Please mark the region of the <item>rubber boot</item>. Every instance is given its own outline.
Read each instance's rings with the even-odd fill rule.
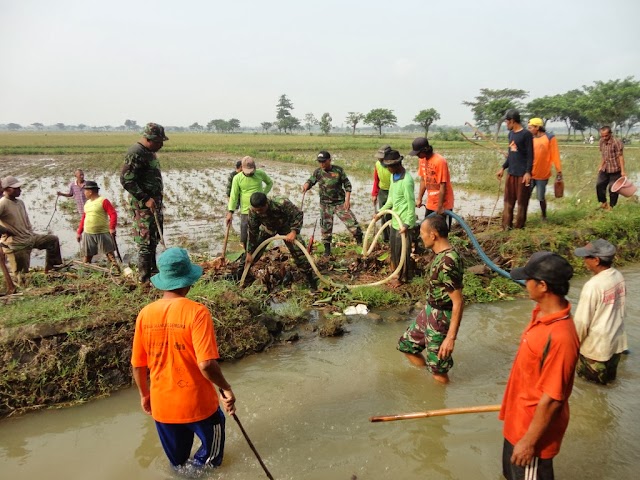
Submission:
[[[154,248],[154,253],[150,255],[150,259],[151,263],[150,270],[151,275],[153,275],[160,272],[157,266],[156,259],[156,255],[155,250]]]
[[[363,234],[361,229],[358,229],[354,235],[357,245],[362,245],[363,243]]]
[[[306,274],[309,287],[309,289],[313,291],[317,290],[318,286],[318,280],[312,272],[309,272]]]
[[[544,201],[540,201],[540,205],[542,216],[543,221],[546,221],[547,217],[547,213],[546,215],[547,210],[547,206],[546,201],[542,200]]]
[[[138,267],[139,283],[143,285],[149,285],[150,281],[152,264],[152,259],[151,255],[147,254],[140,254],[138,261]]]
[[[324,243],[324,251],[323,256],[327,257],[331,256],[331,243]]]

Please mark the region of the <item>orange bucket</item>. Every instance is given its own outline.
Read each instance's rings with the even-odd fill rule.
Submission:
[[[629,197],[635,194],[638,188],[625,176],[618,179],[611,187],[611,192],[618,193],[626,197]]]

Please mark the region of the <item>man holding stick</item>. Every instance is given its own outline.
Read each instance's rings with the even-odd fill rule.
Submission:
[[[553,458],[558,454],[564,434],[569,422],[569,398],[572,391],[575,369],[578,358],[579,341],[571,315],[571,306],[565,297],[569,290],[569,281],[573,274],[573,269],[566,259],[552,252],[538,252],[533,254],[525,266],[511,270],[511,277],[515,280],[526,280],[526,288],[530,298],[536,303],[531,320],[523,332],[505,391],[499,418],[504,421],[504,442],[502,459],[504,476],[509,480],[533,479],[553,480]]]

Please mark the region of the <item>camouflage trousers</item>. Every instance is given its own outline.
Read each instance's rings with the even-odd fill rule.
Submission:
[[[22,282],[22,274],[28,273],[30,266],[30,257],[33,249],[46,250],[45,263],[45,270],[49,270],[56,265],[62,264],[62,260],[59,239],[56,235],[33,234],[28,244],[12,244],[10,248],[5,249],[4,252],[9,263],[9,267],[11,274],[15,276],[17,281]]]
[[[576,372],[579,376],[589,381],[605,385],[616,379],[617,373],[617,367],[621,357],[621,354],[614,354],[607,362],[602,362],[589,359],[580,354],[577,365]]]
[[[440,347],[446,337],[450,326],[452,311],[448,310],[440,310],[427,305],[418,315],[398,341],[397,349],[404,353],[417,355],[421,353],[426,349],[426,354],[425,356],[427,367],[430,373],[442,375],[447,373],[452,367],[454,363],[452,357],[442,360],[438,359],[437,355]]]
[[[334,220],[334,215],[336,215],[345,225],[351,234],[355,237],[362,236],[362,231],[355,216],[351,210],[344,210],[343,204],[333,205],[327,205],[321,204],[321,209],[320,222],[322,238],[322,243],[331,243]]]
[[[133,237],[135,242],[138,246],[139,254],[143,256],[147,255],[155,257],[156,250],[160,237],[153,213],[150,209],[144,209],[132,208],[133,220]],[[158,222],[162,230],[163,227],[163,215],[161,209],[157,209],[156,214],[158,218]]]

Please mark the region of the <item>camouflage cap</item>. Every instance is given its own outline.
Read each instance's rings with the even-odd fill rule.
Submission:
[[[166,141],[170,139],[165,135],[164,127],[158,124],[154,123],[148,123],[145,127],[142,136],[151,141]]]

